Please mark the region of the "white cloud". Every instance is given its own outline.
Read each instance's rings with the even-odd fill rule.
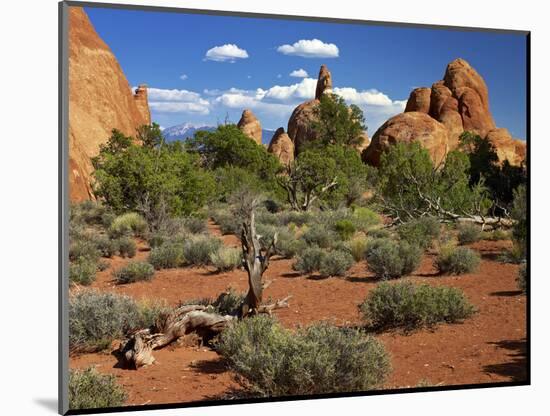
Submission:
[[[282,86],[276,85],[266,90],[265,95],[266,98],[279,101],[287,101],[299,99],[302,100],[314,98],[317,81],[316,79],[309,78],[305,78],[299,83],[287,86]]]
[[[297,70],[294,70],[288,75],[292,77],[303,78],[307,78],[308,76],[308,72],[301,68]]]
[[[195,103],[185,102],[150,102],[149,107],[153,110],[160,113],[192,113],[205,115],[210,114],[209,105],[204,105]]]
[[[148,96],[150,109],[160,113],[175,113],[179,112],[186,113],[209,114],[210,108],[210,103],[207,99],[202,98],[200,94],[195,92],[186,90],[170,89],[148,88]]]
[[[292,55],[310,58],[334,58],[339,56],[339,49],[335,44],[329,43],[325,43],[318,39],[314,39],[308,40],[302,39],[291,45],[287,44],[278,47],[277,51],[285,55]]]
[[[386,106],[392,104],[392,100],[385,94],[374,89],[363,91],[358,91],[354,88],[348,87],[342,88],[334,88],[333,92],[343,97],[346,101],[350,103],[359,105],[363,104],[372,105]]]
[[[210,60],[218,62],[235,62],[236,59],[245,59],[249,57],[247,51],[238,47],[237,45],[233,44],[225,44],[221,46],[216,46],[212,48],[207,51],[205,56],[205,60]]]
[[[189,77],[185,74],[181,74],[183,75],[180,75],[180,79],[183,80],[189,79],[187,78]]]

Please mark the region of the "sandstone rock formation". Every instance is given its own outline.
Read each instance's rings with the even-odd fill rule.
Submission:
[[[331,74],[326,65],[322,65],[320,69],[316,89],[315,98],[298,105],[293,112],[289,120],[287,131],[294,144],[296,153],[298,153],[302,145],[307,142],[315,140],[317,137],[316,133],[311,129],[311,123],[316,120],[315,110],[316,106],[320,104],[320,99],[324,93],[332,93],[332,79]]]
[[[262,129],[260,121],[256,117],[251,110],[245,109],[242,114],[241,118],[237,125],[242,132],[253,140],[260,145],[262,144]]]
[[[93,198],[90,184],[93,169],[89,159],[98,153],[100,144],[107,142],[113,128],[118,129],[127,135],[134,135],[137,127],[151,122],[147,100],[147,91],[145,86],[140,86],[134,96],[131,91],[130,86],[119,64],[110,49],[99,36],[82,8],[71,6],[69,14],[69,184],[70,200],[74,202]]]
[[[361,140],[363,140],[358,144],[353,147],[359,152],[357,153],[361,154],[369,145],[371,140],[370,139],[366,131],[364,131],[361,136]]]
[[[379,156],[388,143],[404,140],[408,141],[412,138],[421,141],[428,149],[437,164],[441,155],[458,147],[460,135],[465,131],[473,132],[492,141],[496,148],[501,162],[506,159],[513,164],[519,164],[525,158],[525,142],[512,138],[506,129],[497,129],[489,108],[489,98],[488,89],[482,77],[464,60],[459,58],[448,64],[443,79],[433,84],[431,88],[417,88],[412,91],[407,102],[404,114],[415,112],[415,116],[406,118],[401,114],[390,119],[374,134],[372,142],[363,153],[363,160],[376,166],[379,162]],[[421,117],[416,114],[425,114],[447,130],[447,142],[442,142],[441,130],[433,125],[431,129],[426,129],[429,123],[425,117]],[[407,132],[397,136],[395,128],[403,124]],[[434,135],[430,140],[430,134]]]
[[[279,160],[283,165],[288,165],[292,163],[294,159],[294,144],[290,138],[286,132],[285,134],[284,128],[280,127],[274,134],[271,140],[268,148],[268,152],[274,154]]]
[[[379,165],[382,152],[386,151],[390,146],[400,142],[408,143],[413,141],[417,141],[428,150],[433,160],[437,164],[444,160],[447,152],[448,132],[444,125],[423,112],[406,112],[397,115],[391,118],[379,128],[373,137],[371,143],[362,154],[363,161],[375,166]]]

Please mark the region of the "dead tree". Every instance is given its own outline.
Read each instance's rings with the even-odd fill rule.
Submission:
[[[277,239],[276,234],[267,247],[263,247],[256,232],[254,211],[257,206],[257,200],[253,199],[246,209],[242,229],[241,238],[244,267],[248,274],[249,290],[241,305],[232,314],[223,316],[213,311],[211,306],[197,305],[184,305],[160,317],[154,328],[142,329],[135,332],[127,339],[123,341],[114,353],[124,367],[137,369],[154,363],[153,350],[161,348],[187,335],[194,333],[205,339],[209,339],[223,331],[232,321],[257,314],[271,314],[273,310],[288,307],[288,301],[291,296],[267,305],[262,304],[263,291],[271,282],[264,282],[262,278],[263,274],[268,267],[270,258],[273,254]]]

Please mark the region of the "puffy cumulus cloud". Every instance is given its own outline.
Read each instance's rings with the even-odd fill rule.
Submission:
[[[234,62],[238,59],[245,59],[249,57],[247,51],[238,47],[237,45],[233,44],[225,44],[220,46],[216,46],[208,50],[205,55],[205,60],[209,60],[219,62]]]
[[[188,79],[188,75],[184,74],[181,74],[179,78],[182,80],[184,80]]]
[[[334,88],[333,92],[339,95],[345,99],[349,103],[359,105],[364,104],[368,105],[372,105],[387,106],[392,104],[393,102],[387,95],[374,89],[363,91],[358,91],[354,88],[348,87],[342,88]]]
[[[309,58],[335,58],[339,56],[339,49],[335,44],[329,43],[325,43],[318,39],[314,39],[308,40],[302,39],[291,45],[287,44],[282,45],[277,48],[277,51],[285,55],[291,55]]]
[[[301,68],[297,70],[294,70],[288,75],[292,77],[303,78],[307,78],[308,76],[308,72]]]
[[[210,113],[210,103],[207,99],[202,98],[200,94],[192,91],[175,89],[170,89],[148,88],[148,93],[149,107],[154,111],[160,113],[179,113],[177,112],[200,114],[205,115]]]

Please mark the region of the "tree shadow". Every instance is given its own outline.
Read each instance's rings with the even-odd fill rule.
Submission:
[[[222,358],[218,358],[214,360],[202,360],[192,364],[191,366],[195,371],[206,374],[220,374],[224,373],[228,371],[227,362]]]
[[[499,348],[505,349],[511,351],[508,355],[512,360],[503,363],[487,365],[482,368],[487,373],[497,374],[498,375],[511,378],[511,381],[525,381],[527,378],[527,358],[526,360],[527,348],[526,339],[520,340],[507,340],[496,342],[489,342],[488,344],[497,346]]]
[[[490,293],[490,297],[491,296],[511,297],[521,295],[523,294],[523,292],[519,290],[516,290],[512,291],[499,291]]]
[[[283,277],[288,278],[297,278],[303,275],[299,272],[285,272],[287,273],[283,273],[279,276]]]

